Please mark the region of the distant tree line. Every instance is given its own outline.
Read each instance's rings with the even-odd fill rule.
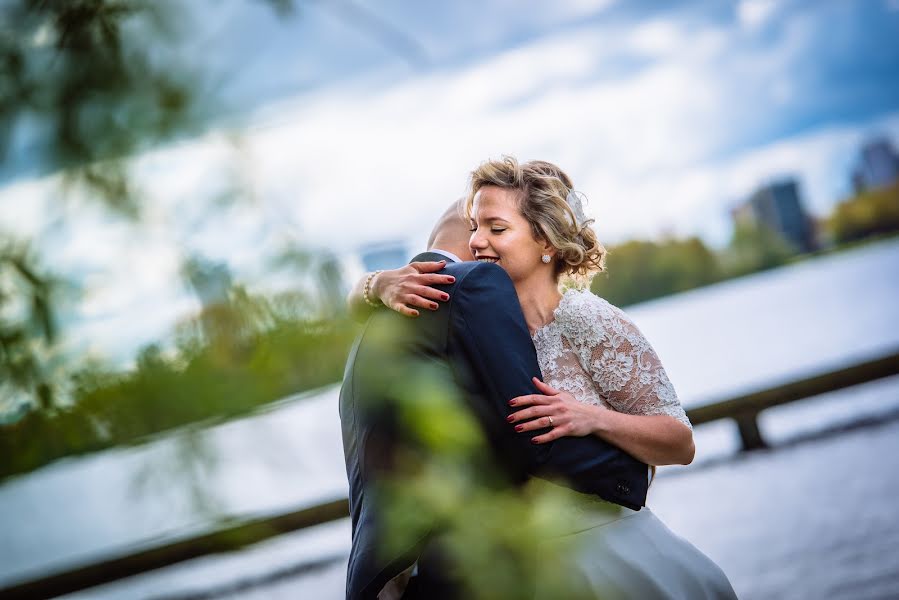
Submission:
[[[777,267],[799,258],[797,250],[776,232],[763,226],[744,223],[736,226],[728,245],[718,253],[709,248],[698,238],[629,241],[609,248],[607,272],[594,277],[591,290],[616,305],[625,306]],[[865,192],[839,203],[828,217],[818,224],[819,236],[831,250],[862,241],[899,233],[899,181],[890,186]]]
[[[655,241],[643,240],[629,241],[609,248],[607,271],[596,276],[592,283],[591,290],[615,305],[625,306],[708,285],[732,278],[777,267],[791,260],[795,253],[792,247],[775,232],[765,227],[744,224],[735,228],[729,245],[720,252],[711,251],[699,237]]]
[[[899,180],[888,187],[866,191],[839,204],[825,222],[826,231],[834,244],[841,245],[875,237],[893,234],[899,230]]]
[[[592,286],[593,291],[616,305],[627,305],[713,283],[722,279],[721,267],[715,255],[697,236],[685,239],[672,239],[661,241],[649,241],[633,240],[609,248],[608,271],[595,277]]]

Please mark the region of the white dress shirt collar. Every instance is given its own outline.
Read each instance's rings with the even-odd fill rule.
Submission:
[[[435,248],[432,248],[427,251],[430,252],[439,254],[448,258],[456,262],[464,262],[460,258],[451,252]]]

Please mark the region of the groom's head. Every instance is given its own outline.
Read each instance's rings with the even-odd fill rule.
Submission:
[[[470,261],[474,259],[469,246],[469,239],[471,235],[468,223],[464,216],[464,198],[452,203],[439,219],[433,229],[428,242],[428,249],[437,249],[449,252],[456,255],[463,261]]]

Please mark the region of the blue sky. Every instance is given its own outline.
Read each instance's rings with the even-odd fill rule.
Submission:
[[[614,193],[615,201],[599,198],[611,221],[605,235],[612,240],[667,231],[699,234],[718,246],[728,237],[727,208],[768,178],[799,175],[811,210],[822,215],[848,191],[848,151],[830,148],[830,173],[790,163],[762,170],[744,189],[721,185],[717,198],[663,198],[668,207],[693,207],[688,215],[677,217],[629,192],[628,181],[658,180],[657,204],[665,182],[677,197],[692,166],[718,170],[788,140],[855,131],[862,135],[891,131],[891,117],[899,108],[899,2],[895,0],[822,0],[817,2],[746,0],[740,2],[571,0],[556,3],[528,2],[379,3],[377,14],[354,3],[314,3],[281,21],[267,11],[238,4],[218,23],[219,39],[239,40],[220,58],[224,69],[240,73],[229,86],[237,115],[269,107],[259,122],[294,123],[297,147],[303,145],[304,133],[318,140],[312,105],[334,99],[344,114],[329,110],[331,134],[367,151],[345,153],[355,161],[377,161],[380,172],[403,162],[406,152],[393,146],[394,137],[436,154],[431,175],[450,193],[457,190],[443,174],[455,169],[455,181],[482,159],[506,153],[557,160],[588,193]],[[386,228],[384,237],[416,237],[404,231],[423,225],[400,218],[400,227]],[[628,201],[662,212],[655,218],[621,209]],[[380,199],[383,204],[399,204],[413,196],[387,186],[394,200]],[[362,100],[394,102],[397,110],[375,109]],[[617,159],[639,153],[641,145],[652,150],[621,165]],[[445,204],[448,198],[429,185],[426,194]],[[474,141],[486,121],[493,138]],[[426,131],[429,138],[412,140],[409,131]],[[356,234],[369,241],[376,232]],[[442,145],[460,147],[447,154]],[[346,197],[349,211],[358,203]],[[555,133],[548,123],[561,121]],[[619,178],[618,186],[601,184]],[[423,201],[434,210],[437,200]]]
[[[849,191],[849,171],[861,142],[873,133],[899,137],[899,0],[748,0],[729,2],[619,0],[380,2],[376,14],[353,2],[312,2],[282,20],[261,2],[210,2],[198,6],[193,23],[199,33],[183,51],[222,85],[230,109],[207,134],[134,157],[135,178],[144,191],[147,220],[140,230],[114,220],[75,196],[66,206],[66,219],[47,219],[59,196],[56,176],[26,177],[27,164],[0,189],[0,226],[37,240],[49,263],[61,272],[77,274],[89,291],[71,315],[73,344],[97,353],[119,356],[160,335],[196,304],[177,276],[181,259],[189,252],[226,262],[240,278],[263,287],[274,285],[261,264],[286,239],[345,255],[349,274],[359,270],[352,258],[358,247],[382,240],[402,240],[411,251],[423,247],[432,222],[450,201],[464,193],[467,173],[483,160],[509,154],[558,162],[587,197],[600,239],[610,243],[634,237],[699,234],[713,245],[723,245],[730,232],[729,209],[766,181],[795,175],[811,212],[823,216]],[[251,192],[251,203],[209,211],[205,200],[236,184]]]
[[[237,106],[254,106],[356,76],[379,74],[374,85],[385,86],[426,74],[462,70],[509,50],[536,44],[547,38],[588,33],[592,43],[584,45],[583,52],[601,54],[581,76],[583,81],[626,80],[689,51],[690,43],[653,52],[652,43],[663,44],[664,27],[676,28],[688,36],[716,31],[727,37],[713,63],[720,67],[719,80],[750,109],[740,115],[751,120],[741,127],[734,123],[728,139],[713,150],[717,152],[735,152],[827,124],[846,122],[857,123],[895,109],[899,101],[899,42],[899,4],[894,0],[744,1],[740,2],[611,0],[547,2],[476,2],[472,0],[449,3],[382,2],[376,12],[359,7],[364,18],[348,18],[347,11],[329,7],[328,3],[314,3],[281,21],[265,10],[234,3],[231,15],[223,16],[210,43],[218,46],[222,39],[237,40],[220,59],[226,71],[245,63],[230,85]],[[768,85],[789,83],[796,91],[788,101],[773,103]],[[641,45],[620,43],[621,39],[635,33],[648,39]],[[767,57],[773,59],[763,74],[752,68]],[[648,25],[656,25],[656,41],[650,31],[639,32]],[[370,17],[376,17],[380,26],[365,25]],[[541,74],[533,73],[536,82],[542,82]]]

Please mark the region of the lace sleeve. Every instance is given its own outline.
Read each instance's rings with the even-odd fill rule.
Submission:
[[[624,312],[590,293],[579,302],[580,323],[585,332],[577,344],[582,364],[596,384],[601,394],[611,407],[622,413],[645,415],[668,415],[692,427],[658,356],[644,336]]]

